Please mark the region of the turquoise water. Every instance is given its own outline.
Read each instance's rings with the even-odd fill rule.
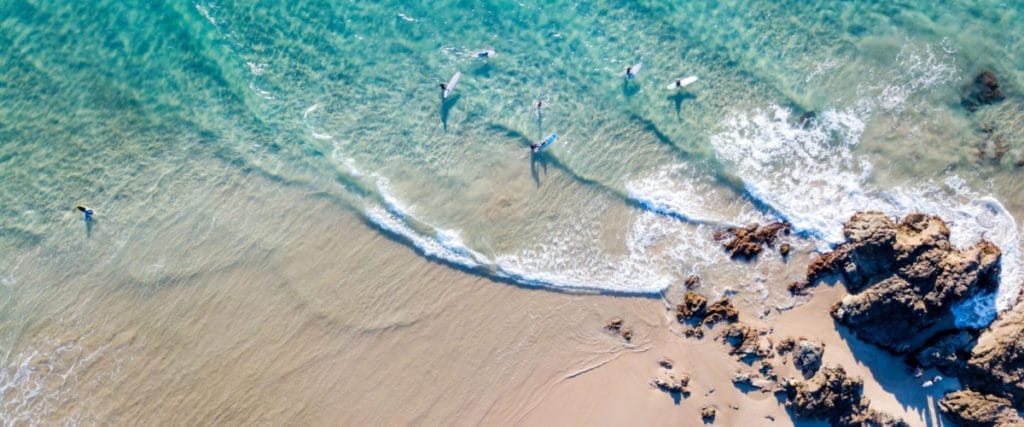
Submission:
[[[729,262],[710,237],[716,227],[777,219],[791,220],[799,233],[792,242],[803,250],[824,249],[841,239],[841,222],[858,209],[875,208],[897,215],[920,209],[951,219],[958,244],[989,238],[1004,250],[1003,286],[994,303],[1005,309],[1021,280],[1019,230],[1024,190],[1017,161],[1024,159],[1024,109],[1018,89],[1024,80],[1021,19],[1024,6],[1011,2],[803,2],[499,2],[188,2],[136,4],[7,1],[0,4],[0,278],[5,287],[0,312],[0,349],[15,356],[42,339],[32,332],[51,315],[87,311],[107,294],[133,289],[143,298],[159,285],[257,260],[274,249],[273,231],[251,226],[245,217],[290,217],[304,207],[266,205],[257,193],[239,202],[235,189],[258,179],[265,195],[291,190],[315,195],[359,216],[378,232],[451,267],[529,288],[654,295],[694,273],[729,279],[713,292],[738,291],[770,305],[790,305],[784,283],[770,278],[778,259],[769,254],[752,265]],[[982,69],[993,69],[1004,85],[1007,101],[969,113],[958,104],[962,88]],[[549,150],[532,157],[526,147],[555,131],[560,138]],[[464,75],[450,98],[442,101],[439,86],[459,70]],[[97,221],[84,225],[74,206],[85,203],[97,210]],[[1007,153],[995,159],[993,138],[980,129],[992,124]],[[700,79],[683,90],[666,89],[674,79],[692,75]],[[635,80],[624,79],[625,67],[643,63]],[[231,199],[231,218],[210,216]],[[41,311],[57,295],[81,295]],[[800,115],[814,111],[816,120],[800,126]],[[484,48],[497,52],[486,60],[474,54]],[[7,360],[8,382],[17,367]]]

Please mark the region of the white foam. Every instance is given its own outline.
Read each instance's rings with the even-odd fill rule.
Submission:
[[[720,209],[727,204],[727,197],[718,193],[706,177],[696,176],[686,164],[674,164],[658,169],[653,173],[642,178],[626,181],[626,197],[644,209],[658,214],[675,218],[685,222],[723,226],[736,226],[730,219],[715,211],[714,207]]]
[[[732,165],[752,197],[780,214],[793,225],[795,231],[809,234],[831,244],[842,242],[841,225],[849,216],[871,204],[871,200],[865,196],[861,184],[871,169],[869,164],[853,157],[852,150],[863,132],[864,124],[852,111],[825,111],[803,128],[790,123],[791,110],[773,105],[767,110],[757,110],[748,115],[736,114],[726,119],[723,132],[712,136],[711,143],[720,159]]]

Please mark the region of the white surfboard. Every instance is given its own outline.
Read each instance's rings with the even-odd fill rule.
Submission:
[[[699,77],[695,76],[691,76],[675,80],[666,87],[669,89],[676,89],[685,87],[697,81]]]
[[[461,71],[457,71],[453,76],[445,87],[443,94],[443,98],[447,98],[453,92],[457,85],[462,75]]]
[[[643,63],[641,62],[640,62],[628,68],[627,74],[627,78],[633,78],[629,76],[630,72],[633,76],[637,75],[642,68]]]

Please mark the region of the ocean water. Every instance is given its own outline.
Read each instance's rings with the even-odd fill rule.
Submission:
[[[796,233],[788,239],[802,252],[822,251],[842,240],[841,223],[857,210],[876,209],[897,216],[920,210],[949,219],[955,243],[966,245],[988,238],[1004,251],[1000,290],[960,309],[962,323],[982,325],[1013,302],[1022,281],[1021,222],[1024,212],[1024,104],[1019,89],[1024,82],[1020,3],[993,1],[807,2],[558,2],[152,2],[143,5],[103,0],[85,3],[11,0],[0,3],[0,334],[0,416],[7,424],[41,418],[96,421],[58,404],[77,397],[64,391],[86,382],[114,387],[140,340],[115,335],[84,345],[109,301],[128,298],[142,307],[159,307],[171,286],[220,280],[238,270],[263,268],[307,221],[318,221],[307,199],[325,203],[420,256],[465,273],[494,279],[496,284],[554,291],[651,296],[671,290],[692,274],[704,276],[709,294],[733,293],[771,308],[793,305],[784,288],[801,270],[770,253],[753,262],[731,262],[711,236],[719,227],[777,220],[791,221]],[[985,68],[996,72],[1007,100],[969,113],[959,104],[962,90]],[[144,323],[173,331],[180,317],[135,315],[116,324]],[[531,156],[527,146],[554,132],[559,138],[547,151]],[[449,99],[437,87],[458,71],[464,74]],[[96,209],[96,220],[86,224],[74,207],[82,203]],[[700,80],[682,90],[665,88],[675,79],[692,75]],[[173,293],[186,301],[204,294],[200,285]],[[634,80],[623,78],[626,66],[644,64]],[[359,271],[367,281],[382,280],[386,272]],[[326,263],[337,255],[308,252]]]

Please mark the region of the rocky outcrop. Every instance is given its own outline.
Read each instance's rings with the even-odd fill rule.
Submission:
[[[784,384],[783,390],[786,394],[786,405],[797,418],[827,420],[833,425],[845,426],[862,425],[876,425],[899,426],[906,425],[903,421],[870,409],[868,399],[862,397],[863,383],[861,379],[849,377],[841,366],[825,367],[807,381],[790,380]]]
[[[867,425],[890,426],[906,426],[903,421],[869,408],[869,400],[861,395],[863,384],[861,378],[849,378],[842,366],[822,368],[815,376],[805,381],[791,380],[784,385],[783,390],[786,394],[786,404],[797,418],[828,420],[832,425],[843,426],[860,426]]]
[[[794,415],[800,418],[835,420],[852,412],[854,407],[860,404],[863,384],[861,378],[849,378],[842,367],[825,367],[809,380],[803,381],[790,380],[784,387],[786,394],[786,405],[793,411]]]
[[[981,292],[991,292],[997,288],[1001,253],[993,243],[982,241],[968,249],[958,250],[949,242],[949,230],[940,218],[921,214],[911,214],[897,224],[880,212],[862,212],[854,215],[844,226],[845,243],[832,252],[824,255],[810,264],[805,282],[793,284],[790,289],[799,292],[829,274],[841,275],[850,294],[832,306],[832,315],[838,322],[851,328],[858,338],[897,353],[902,353],[912,349],[910,343],[922,343],[930,337],[919,335],[937,323],[951,320],[950,307]]]
[[[821,366],[824,349],[824,345],[816,342],[806,340],[802,340],[795,344],[792,357],[794,365],[797,368],[803,373],[805,377],[810,377],[814,375]]]
[[[945,395],[939,402],[939,406],[942,412],[958,425],[972,427],[1024,426],[1024,420],[1011,405],[1011,402],[1007,399],[968,390],[960,390]]]
[[[690,394],[686,388],[689,383],[689,377],[685,375],[680,375],[670,372],[665,372],[654,379],[652,383],[654,386],[663,391],[672,394],[680,394],[685,396]]]
[[[726,322],[730,323],[735,322],[738,318],[738,312],[729,299],[724,297],[707,307],[703,321],[703,324],[710,327],[719,322]]]
[[[960,375],[960,379],[964,385],[974,390],[1010,399],[1017,408],[1024,408],[1024,299],[1009,311],[1004,313],[980,336],[971,352],[970,357]]]
[[[765,336],[767,332],[741,323],[734,323],[725,328],[720,337],[730,348],[729,353],[732,355],[738,355],[743,359],[748,361],[771,356],[773,350],[771,342]]]
[[[682,322],[696,318],[703,319],[707,305],[707,299],[704,297],[692,291],[686,291],[683,299],[677,306],[676,311],[677,321]]]
[[[997,78],[993,72],[989,70],[985,70],[975,77],[972,83],[964,88],[961,102],[964,107],[971,111],[975,111],[982,105],[992,104],[1001,101],[1005,98],[1000,88],[1000,84]]]
[[[784,222],[774,222],[763,226],[752,224],[744,228],[730,228],[718,231],[714,235],[715,240],[724,241],[723,245],[725,249],[729,251],[732,258],[742,257],[749,258],[756,256],[762,251],[764,246],[772,247],[780,234],[790,234],[791,225]]]

